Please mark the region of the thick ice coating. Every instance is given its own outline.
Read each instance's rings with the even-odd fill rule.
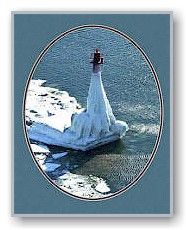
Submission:
[[[87,110],[80,110],[75,109],[74,105],[78,103],[74,100],[72,108],[74,109],[70,109],[70,104],[66,109],[63,105],[63,109],[58,111],[58,109],[53,109],[53,112],[47,112],[46,116],[39,118],[36,120],[30,117],[31,108],[28,108],[26,102],[27,116],[27,120],[32,120],[33,124],[29,126],[28,131],[29,138],[38,141],[48,144],[62,146],[68,148],[85,151],[120,139],[123,137],[128,129],[128,125],[123,121],[116,120],[116,119],[113,113],[105,92],[104,89],[101,78],[101,72],[92,73],[91,81],[87,101]],[[27,100],[29,105],[29,95],[29,91]],[[64,93],[67,101],[69,101],[66,94]],[[52,98],[54,97],[50,95],[46,95]],[[33,104],[32,104],[33,108],[37,108]],[[66,125],[64,121],[69,122]],[[59,124],[59,129],[57,128],[57,124]],[[57,94],[55,91],[54,93],[56,96]],[[53,118],[55,120],[52,122]],[[46,109],[46,107],[42,109]],[[63,126],[64,128],[60,127]],[[71,117],[71,123],[70,120]]]
[[[98,139],[108,137],[113,134],[118,136],[118,139],[125,135],[126,130],[128,130],[128,126],[125,122],[117,121],[113,113],[105,92],[104,89],[101,78],[101,72],[93,73],[92,75],[87,101],[87,111],[80,114],[75,115],[72,121],[72,125],[69,129],[76,134],[77,138],[85,138],[89,137]]]

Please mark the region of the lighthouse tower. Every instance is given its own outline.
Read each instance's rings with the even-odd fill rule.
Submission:
[[[93,64],[93,68],[87,100],[87,107],[86,111],[74,116],[70,129],[76,136],[76,145],[79,141],[83,147],[86,149],[102,145],[119,139],[123,136],[128,129],[127,123],[121,121],[117,121],[112,111],[112,109],[108,100],[103,86],[101,72],[101,66],[104,62],[104,60],[97,48],[90,58],[90,63]]]
[[[115,124],[116,119],[113,113],[105,92],[102,81],[101,69],[101,65],[104,64],[104,59],[101,55],[98,49],[96,49],[93,55],[91,55],[90,59],[90,63],[93,64],[93,69],[87,100],[87,113],[92,124],[91,125],[91,132],[93,136],[104,136],[105,134],[110,132],[111,126]]]

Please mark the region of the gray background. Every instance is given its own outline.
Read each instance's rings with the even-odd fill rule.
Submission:
[[[170,214],[170,208],[170,111],[170,28],[170,14],[143,14],[91,15],[81,14],[77,15],[45,14],[24,14],[16,14],[14,20],[14,105],[14,174],[14,213],[17,214]],[[49,183],[41,173],[33,161],[25,140],[22,121],[22,104],[24,91],[28,76],[31,69],[38,56],[51,40],[63,32],[74,27],[86,24],[100,24],[112,27],[121,31],[131,37],[145,52],[152,63],[157,73],[160,83],[163,95],[164,105],[164,126],[160,144],[156,155],[152,163],[147,171],[144,175],[135,185],[125,192],[116,197],[107,200],[99,201],[88,201],[76,199],[65,194],[59,191]]]

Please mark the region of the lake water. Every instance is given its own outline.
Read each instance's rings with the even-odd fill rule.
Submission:
[[[98,28],[87,28],[85,29],[77,30],[63,37],[52,46],[43,57],[38,65],[34,74],[33,79],[43,79],[47,80],[45,84],[47,86],[54,87],[68,92],[71,96],[75,97],[82,107],[86,107],[86,102],[91,75],[92,67],[89,61],[90,54],[94,52],[95,48],[99,48],[100,52],[104,55],[105,63],[102,68],[102,78],[104,87],[115,117],[119,120],[126,121],[129,126],[129,130],[124,138],[121,140],[99,148],[85,152],[71,150],[53,146],[48,146],[51,153],[55,153],[68,152],[68,154],[57,159],[53,159],[50,154],[45,161],[50,162],[58,163],[62,166],[52,172],[46,173],[54,180],[65,172],[70,172],[81,175],[92,175],[100,177],[104,179],[110,188],[112,193],[117,192],[133,181],[145,166],[153,150],[159,132],[160,118],[160,107],[159,96],[155,80],[151,70],[145,59],[136,47],[123,37],[109,30]]]

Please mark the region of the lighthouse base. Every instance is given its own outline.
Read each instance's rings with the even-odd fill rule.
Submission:
[[[42,142],[51,145],[62,146],[62,147],[85,151],[113,142],[122,138],[128,129],[128,125],[123,121],[116,120],[106,95],[101,79],[101,72],[97,73],[93,73],[92,76],[87,99],[87,110],[77,109],[78,104],[75,98],[69,96],[67,92],[57,90],[47,87],[42,87],[42,82],[33,81],[29,89],[29,101],[27,102],[26,115],[27,129],[28,135],[31,140]]]
[[[61,146],[63,147],[72,149],[77,150],[85,151],[99,147],[118,140],[122,138],[125,134],[128,129],[128,126],[125,122],[121,121],[116,121],[115,126],[111,127],[111,131],[108,132],[99,136],[79,137],[73,132],[69,129],[66,129],[65,132],[61,132],[52,127],[45,124],[38,123],[32,126],[32,129],[28,130],[30,139],[45,143],[51,145]]]

